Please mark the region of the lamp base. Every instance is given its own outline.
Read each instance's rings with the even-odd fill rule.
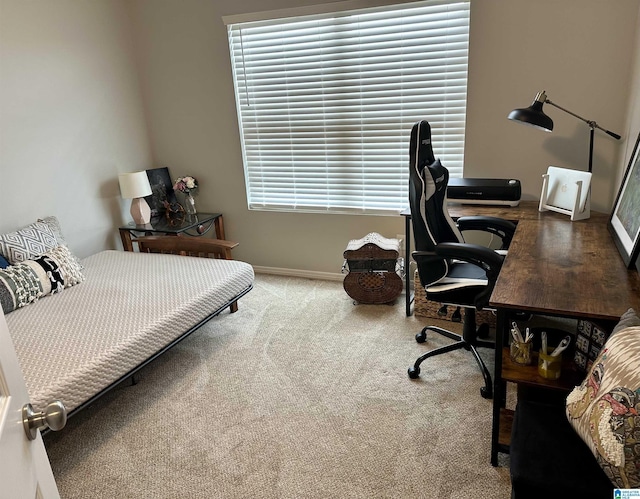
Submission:
[[[144,198],[135,198],[132,200],[130,213],[136,225],[145,225],[149,223],[151,216],[151,212],[150,208],[148,204]]]

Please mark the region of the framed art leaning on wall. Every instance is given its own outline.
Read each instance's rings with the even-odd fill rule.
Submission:
[[[628,268],[634,268],[640,249],[640,154],[639,147],[640,139],[640,134],[636,141],[631,157],[615,202],[609,223],[609,228],[613,236],[616,245],[622,257],[625,264]]]
[[[145,198],[151,209],[151,216],[156,217],[164,214],[166,210],[164,203],[172,204],[176,203],[176,197],[173,188],[173,184],[167,167],[159,167],[161,168],[147,169],[146,172],[153,193]]]

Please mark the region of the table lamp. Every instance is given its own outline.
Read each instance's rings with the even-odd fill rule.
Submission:
[[[150,222],[151,214],[150,208],[144,197],[152,194],[151,187],[145,170],[137,172],[125,173],[119,175],[119,182],[122,197],[126,199],[132,199],[131,208],[130,212],[136,225],[144,225]]]
[[[547,98],[545,90],[537,94],[532,104],[527,108],[514,109],[508,116],[508,119],[535,127],[542,130],[549,132],[553,131],[553,120],[542,111],[543,104],[547,103],[583,121],[589,125],[590,129],[589,161],[588,166],[588,171],[592,172],[594,132],[596,127],[617,140],[622,136],[601,127],[594,121],[586,119],[558,105]]]

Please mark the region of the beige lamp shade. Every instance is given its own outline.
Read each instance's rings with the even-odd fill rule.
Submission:
[[[119,182],[122,197],[126,199],[132,199],[131,212],[134,222],[138,225],[144,225],[150,222],[151,212],[149,207],[144,197],[152,194],[151,187],[147,175],[145,171],[126,173],[119,175]]]
[[[151,187],[147,175],[145,171],[137,171],[139,172],[124,173],[119,175],[119,181],[122,197],[126,199],[133,199],[147,196],[152,194]]]

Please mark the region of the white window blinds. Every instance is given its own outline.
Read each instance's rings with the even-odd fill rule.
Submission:
[[[249,208],[260,209],[362,213],[396,213],[408,204],[409,139],[412,125],[423,118],[431,123],[434,153],[454,176],[462,176],[466,98],[469,20],[469,1],[428,1],[336,13],[227,25],[235,86]]]

